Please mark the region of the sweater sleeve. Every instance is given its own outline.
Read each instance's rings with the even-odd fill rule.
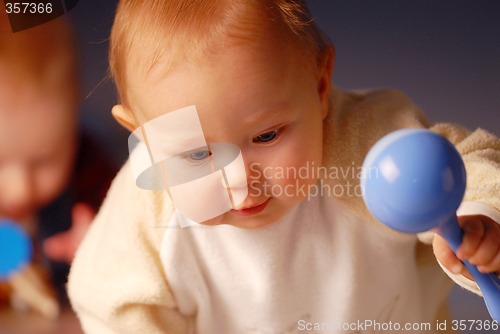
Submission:
[[[182,315],[177,311],[175,302],[159,259],[159,246],[163,236],[165,220],[161,219],[162,214],[171,214],[172,208],[164,208],[164,196],[162,192],[144,191],[136,187],[127,162],[115,179],[101,209],[77,252],[70,271],[68,286],[68,291],[71,303],[81,322],[84,332],[88,334],[134,333],[187,333],[187,324]]]
[[[453,143],[461,155],[465,165],[467,177],[467,185],[464,200],[457,213],[459,215],[471,215],[475,214],[488,216],[500,225],[500,139],[492,134],[482,129],[477,129],[473,133],[460,126],[449,124],[436,124],[430,129],[444,136]],[[474,282],[461,275],[455,275],[443,268],[454,281],[463,287],[477,294],[481,294],[479,289]]]
[[[430,129],[448,138],[452,142],[460,153],[465,164],[467,176],[467,186],[464,201],[469,202],[480,202],[488,205],[500,211],[500,139],[492,134],[482,129],[477,129],[473,133],[460,126],[449,124],[437,124]]]

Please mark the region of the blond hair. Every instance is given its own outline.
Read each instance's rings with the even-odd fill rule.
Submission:
[[[111,34],[109,55],[110,71],[117,87],[118,93],[122,104],[130,104],[127,90],[129,73],[132,68],[147,73],[160,61],[167,62],[166,68],[171,68],[178,61],[195,61],[212,54],[232,43],[247,43],[258,42],[259,34],[270,35],[270,29],[276,29],[279,34],[279,39],[298,52],[303,52],[319,63],[324,49],[329,43],[317,26],[303,0],[138,0],[121,0],[118,5]]]

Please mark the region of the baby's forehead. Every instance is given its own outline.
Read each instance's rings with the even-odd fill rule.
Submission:
[[[220,112],[225,108],[229,109],[228,113],[234,114],[242,110],[265,110],[274,109],[273,114],[281,112],[287,108],[274,107],[288,102],[284,96],[288,90],[301,91],[306,83],[309,87],[316,76],[309,66],[305,66],[301,57],[269,42],[258,48],[243,45],[225,49],[210,63],[206,61],[203,65],[197,64],[182,64],[172,69],[166,74],[159,70],[155,69],[149,73],[144,72],[130,79],[129,94],[130,110],[134,113],[137,123],[141,124],[163,114],[191,105],[197,105],[203,118],[218,117],[227,117]],[[249,112],[244,115],[252,118],[253,113]],[[219,104],[218,108],[214,108],[213,104]]]
[[[69,54],[60,53],[54,55],[39,66],[26,66],[24,62],[12,62],[8,60],[0,58],[0,98],[20,99],[24,100],[28,98],[34,103],[38,100],[44,100],[51,99],[56,101],[68,99],[70,97],[75,100],[75,107],[76,105],[77,83],[75,62]]]
[[[41,77],[37,78],[33,77],[28,73],[27,74],[17,70],[15,67],[11,68],[4,66],[0,62],[0,101],[9,100],[10,105],[46,103],[46,101],[52,101],[58,103],[74,99],[76,91],[76,81],[72,72],[65,69],[58,68],[58,64],[46,70]]]
[[[180,72],[190,71],[194,80],[201,71],[207,73],[206,69],[212,69],[219,65],[219,60],[231,54],[231,63],[223,64],[227,71],[238,69],[243,73],[246,67],[261,64],[265,68],[276,64],[276,59],[280,59],[284,64],[290,58],[299,59],[303,66],[313,69],[307,65],[314,63],[310,55],[300,51],[296,46],[273,37],[271,33],[264,37],[251,40],[241,39],[229,35],[222,44],[213,44],[201,49],[193,49],[188,46],[175,46],[167,45],[154,51],[149,52],[145,55],[144,47],[136,47],[131,51],[126,71],[127,75],[127,90],[133,90],[144,82],[155,83],[163,80],[168,77],[176,76]]]
[[[170,4],[166,2],[160,6],[163,10],[154,12],[148,7],[131,9],[125,6],[118,10],[111,38],[110,58],[111,68],[121,96],[126,102],[130,80],[129,72],[139,69],[145,73],[151,73],[158,69],[167,72],[179,64],[198,63],[214,57],[223,49],[233,45],[258,46],[264,41],[272,40],[273,44],[277,44],[294,49],[290,52],[300,53],[304,52],[304,44],[297,43],[297,39],[305,39],[293,30],[301,27],[301,23],[289,24],[285,22],[283,11],[295,12],[286,22],[293,21],[291,17],[298,18],[301,14],[298,6],[287,5],[285,1],[278,1],[274,4],[263,1],[216,1],[208,6],[209,10],[201,11],[203,1],[194,1],[190,12],[185,8],[179,12],[174,0]],[[125,20],[135,13],[137,18]],[[120,12],[130,10],[126,15]]]
[[[59,108],[55,108],[49,104],[26,100],[27,101],[13,106],[14,109],[5,108],[4,104],[0,104],[0,152],[3,157],[21,157],[27,160],[31,155],[39,156],[44,152],[48,151],[52,152],[64,142],[72,139],[76,129],[73,119],[70,117],[68,112]]]
[[[68,86],[55,86],[49,87],[38,84],[31,81],[10,76],[1,76],[0,81],[0,130],[3,140],[10,142],[22,140],[26,142],[30,138],[33,145],[51,145],[59,140],[63,139],[74,132],[77,118],[77,106],[75,96]]]

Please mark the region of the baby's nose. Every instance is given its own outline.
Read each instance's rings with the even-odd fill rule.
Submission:
[[[28,213],[32,201],[34,189],[30,174],[28,169],[22,166],[16,165],[3,168],[0,173],[0,215],[15,219],[21,218]]]

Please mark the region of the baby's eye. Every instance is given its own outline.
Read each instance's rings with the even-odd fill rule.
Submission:
[[[189,158],[191,158],[193,160],[198,161],[203,160],[209,157],[210,156],[210,152],[208,151],[197,151],[199,152],[194,152],[190,154],[189,153]]]
[[[184,159],[194,162],[200,162],[206,159],[210,156],[211,156],[211,152],[207,150],[200,150],[202,151],[198,151],[185,154]]]
[[[259,135],[252,139],[254,140],[251,140],[255,143],[269,143],[274,141],[278,136],[280,130],[274,130]]]

